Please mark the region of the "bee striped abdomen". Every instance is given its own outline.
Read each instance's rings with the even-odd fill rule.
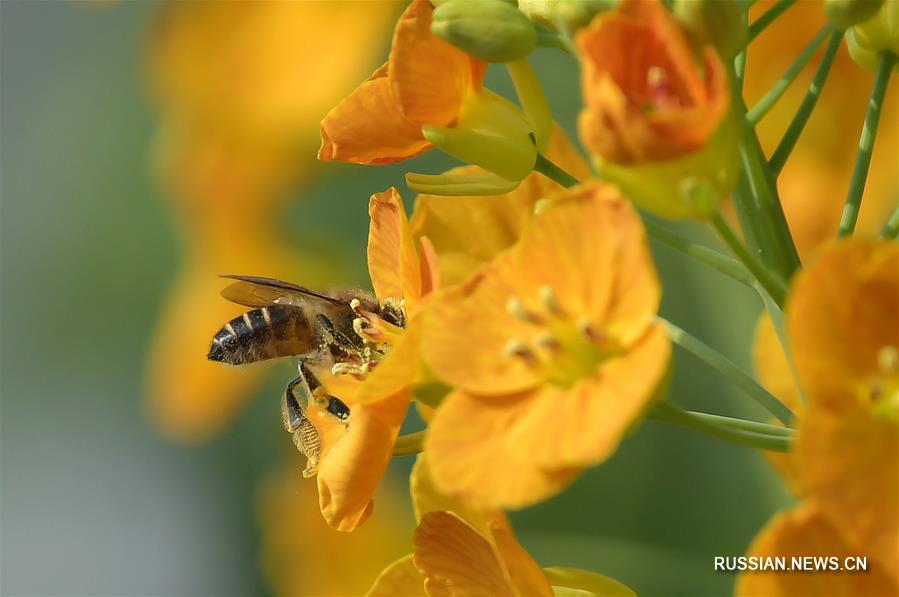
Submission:
[[[304,310],[298,307],[289,305],[272,305],[251,310],[225,324],[214,337],[207,359],[235,365],[245,364],[279,357],[301,355],[314,349],[315,345]]]

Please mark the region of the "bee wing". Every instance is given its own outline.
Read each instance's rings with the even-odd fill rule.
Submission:
[[[337,304],[345,304],[339,300],[294,284],[271,278],[253,276],[231,275],[224,275],[220,277],[236,280],[221,291],[222,296],[230,301],[250,307],[260,307],[274,304],[289,305],[300,305],[315,301]]]

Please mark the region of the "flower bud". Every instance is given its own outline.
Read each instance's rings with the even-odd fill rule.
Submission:
[[[745,46],[747,41],[748,27],[743,4],[737,0],[675,0],[673,10],[675,15],[689,33],[695,43],[702,45],[707,43],[713,45],[724,59],[733,59]]]
[[[730,194],[735,184],[739,168],[738,143],[740,128],[735,116],[731,114],[725,118],[705,146],[694,152],[669,160],[645,162],[629,165],[618,164],[596,157],[595,162],[601,178],[615,185],[640,208],[667,219],[706,218],[715,214],[722,200]]]
[[[899,0],[890,0],[882,3],[878,12],[868,19],[847,30],[845,36],[847,47],[852,58],[861,66],[869,70],[875,70],[878,62],[877,55],[883,51],[889,51],[895,54],[899,54]]]
[[[513,5],[501,0],[449,0],[442,3],[434,10],[431,32],[474,57],[487,62],[504,63],[520,59],[528,55],[536,47],[537,39],[536,30],[533,23]]]
[[[535,21],[557,30],[560,23],[566,27],[572,32],[590,23],[594,16],[613,9],[619,4],[620,0],[519,0],[518,4],[520,11]]]
[[[860,23],[872,17],[877,13],[884,1],[885,0],[825,0],[825,12],[829,21],[839,28],[847,28]]]

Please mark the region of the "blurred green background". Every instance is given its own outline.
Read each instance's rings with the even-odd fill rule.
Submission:
[[[143,60],[149,23],[159,5],[152,2],[129,2],[104,6],[66,2],[0,2],[2,57],[2,178],[2,248],[2,325],[0,509],[2,594],[243,595],[269,592],[259,566],[260,542],[253,502],[260,479],[282,464],[288,438],[280,429],[277,400],[290,366],[278,367],[265,387],[221,436],[202,446],[186,447],[164,443],[143,415],[141,397],[144,359],[159,305],[180,259],[174,223],[148,166],[156,115],[147,97]],[[609,462],[586,473],[562,496],[511,516],[523,544],[542,565],[577,566],[612,575],[644,595],[722,595],[730,592],[734,576],[712,571],[714,555],[741,555],[760,526],[790,499],[759,453],[650,421],[633,434]],[[402,182],[403,171],[436,172],[452,162],[432,152],[410,163],[384,168],[320,165],[285,211],[282,221],[297,245],[345,267],[349,281],[367,286],[364,258],[368,195]],[[751,332],[759,307],[750,292],[659,247],[654,247],[665,288],[663,314],[747,367]],[[671,399],[684,406],[724,414],[766,417],[700,363],[678,351]],[[534,61],[558,120],[572,134],[580,103],[576,67],[571,59],[553,50],[539,50]],[[503,71],[493,68],[487,85],[509,95],[510,85]],[[413,459],[395,461],[390,476],[402,488]]]

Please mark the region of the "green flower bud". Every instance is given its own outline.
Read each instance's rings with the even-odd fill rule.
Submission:
[[[730,194],[736,182],[739,166],[738,140],[741,129],[735,115],[731,114],[724,118],[716,131],[703,147],[693,152],[671,160],[644,162],[631,165],[616,164],[597,158],[596,165],[602,179],[614,184],[639,207],[665,219],[708,218],[715,214],[722,200]]]
[[[868,19],[878,12],[884,0],[825,0],[825,12],[829,21],[839,28],[847,28],[860,23]]]
[[[872,71],[876,69],[878,61],[877,55],[883,51],[889,51],[895,54],[899,54],[899,0],[887,0],[882,3],[879,10],[875,15],[847,30],[845,34],[845,38],[849,52],[854,61],[864,68]]]
[[[431,32],[474,57],[487,62],[504,63],[520,59],[531,53],[536,46],[537,36],[534,24],[514,6],[502,0],[449,0],[442,3],[434,10]]]
[[[733,59],[747,44],[748,26],[745,16],[745,6],[738,0],[675,0],[673,8],[674,13],[696,43],[713,45],[724,59]]]
[[[560,24],[564,25],[568,30],[572,32],[590,23],[594,16],[613,9],[619,4],[620,0],[519,0],[518,5],[520,10],[530,18],[553,29],[558,29]]]

